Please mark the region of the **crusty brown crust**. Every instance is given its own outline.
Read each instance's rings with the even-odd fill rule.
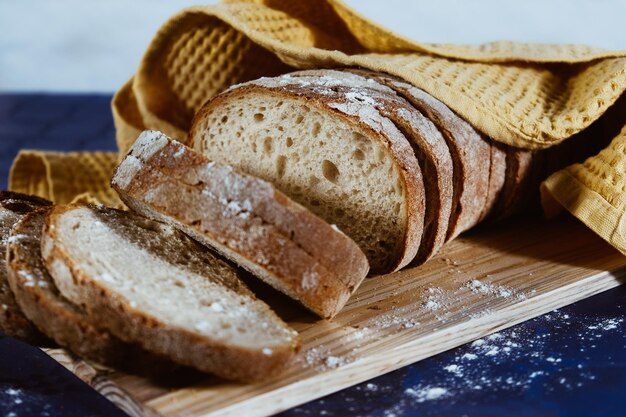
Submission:
[[[367,274],[368,266],[366,257],[353,241],[298,204],[292,201],[268,183],[255,177],[239,173],[228,166],[210,162],[205,156],[156,132],[150,132],[141,136],[117,169],[111,183],[124,202],[136,211],[150,217],[171,223],[216,250],[291,297],[298,300],[321,317],[330,318],[339,311]],[[150,157],[145,157],[140,149],[149,149]],[[157,141],[150,139],[150,134],[166,140]]]
[[[286,366],[293,357],[298,347],[297,337],[292,345],[273,348],[272,355],[264,355],[259,351],[234,347],[187,330],[170,326],[128,305],[119,295],[100,284],[81,270],[78,264],[72,260],[58,238],[58,220],[65,212],[76,209],[79,205],[55,206],[47,215],[42,237],[42,253],[46,266],[62,294],[68,297],[73,302],[84,307],[91,318],[105,325],[109,331],[124,341],[140,344],[146,349],[169,358],[178,363],[228,379],[247,381],[258,381],[277,374]]]
[[[506,163],[506,146],[490,139],[484,139],[489,141],[491,146],[490,159],[489,185],[484,207],[479,220],[482,221],[490,217],[494,212],[501,198],[505,181],[507,168]]]
[[[520,209],[523,201],[527,194],[532,173],[533,156],[537,151],[522,149],[508,146],[506,149],[506,171],[504,184],[500,199],[495,210],[497,218],[504,218],[514,214]]]
[[[7,276],[7,267],[5,255],[11,229],[24,215],[38,208],[51,205],[49,201],[38,197],[14,192],[0,191],[0,330],[9,335],[34,345],[49,344],[50,342],[31,322],[22,312],[10,288]]]
[[[452,199],[452,206],[446,241],[451,240],[462,232],[467,230],[479,222],[488,194],[491,148],[488,141],[468,123],[456,114],[446,105],[425,92],[399,79],[386,74],[362,70],[350,70],[363,76],[375,79],[393,89],[432,121],[438,128],[445,139],[452,157],[454,176],[454,195]]]
[[[601,127],[597,124],[593,124],[590,128],[579,133],[562,143],[547,149],[538,151],[533,151],[507,146],[507,183],[499,209],[500,218],[505,218],[524,211],[539,211],[539,187],[542,181],[554,172],[576,162],[581,162],[590,155],[597,153],[604,145],[602,140],[596,139],[604,137],[596,131]]]
[[[310,106],[320,109],[325,112],[330,112],[350,125],[372,132],[372,136],[378,138],[393,157],[401,173],[406,192],[406,200],[407,212],[404,237],[400,243],[393,251],[386,264],[380,265],[370,262],[371,272],[375,274],[385,273],[397,270],[411,262],[417,253],[420,244],[424,223],[424,189],[421,171],[413,150],[407,140],[400,134],[396,136],[389,135],[382,131],[374,129],[363,120],[356,116],[347,114],[330,104],[347,104],[347,100],[330,99],[306,86],[281,82],[275,87],[254,84],[258,81],[253,81],[236,86],[213,98],[202,107],[194,118],[188,141],[192,147],[195,138],[200,136],[200,128],[211,109],[220,105],[232,95],[243,95],[269,91],[280,97],[287,97],[300,99]],[[271,84],[271,79],[262,79],[263,84]]]
[[[79,356],[108,366],[149,375],[157,375],[175,370],[175,365],[140,348],[136,345],[125,343],[105,330],[95,325],[81,308],[71,303],[60,294],[44,265],[41,257],[40,244],[42,229],[48,208],[29,213],[14,227],[11,235],[15,238],[9,243],[7,250],[7,262],[9,284],[22,311],[42,332],[63,347],[68,349]]]
[[[306,77],[307,82],[319,87],[323,95],[336,99],[353,93],[362,95],[372,100],[377,111],[384,117],[390,119],[410,143],[413,148],[421,170],[425,195],[424,226],[417,254],[411,264],[422,264],[435,254],[445,242],[453,203],[454,188],[453,179],[453,162],[447,145],[440,133],[432,122],[392,89],[372,78],[368,78],[358,72],[342,72],[334,70],[310,70],[291,73],[292,77]],[[345,86],[335,84],[332,88],[326,87],[325,77],[334,78],[338,82],[345,81]]]

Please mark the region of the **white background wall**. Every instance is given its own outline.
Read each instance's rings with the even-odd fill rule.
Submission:
[[[146,46],[158,28],[168,17],[184,7],[200,3],[215,3],[209,0],[0,0],[0,91],[84,91],[113,92],[127,80],[134,71]],[[479,43],[502,39],[532,42],[585,43],[609,49],[626,49],[626,0],[346,0],[348,4],[387,27],[421,42],[444,42]]]

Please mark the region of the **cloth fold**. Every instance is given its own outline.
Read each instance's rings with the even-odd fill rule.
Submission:
[[[110,179],[117,164],[118,154],[114,152],[53,152],[26,150],[22,150],[17,156],[12,165],[9,178],[9,187],[11,191],[37,195],[59,204],[64,204],[76,201],[83,201],[105,204],[114,207],[122,207],[121,201],[110,185]]]
[[[337,0],[238,0],[211,6],[197,6],[181,11],[162,26],[147,49],[136,74],[116,94],[113,105],[118,147],[123,155],[142,129],[157,129],[184,142],[194,114],[205,101],[234,84],[265,76],[273,76],[301,68],[362,67],[395,75],[435,96],[485,134],[502,143],[528,149],[543,149],[559,143],[590,127],[623,95],[626,88],[626,51],[611,51],[579,45],[544,45],[497,42],[481,45],[422,44],[398,35],[371,22]],[[555,174],[544,185],[543,190],[624,253],[624,228],[612,227],[610,233],[601,227],[621,224],[626,207],[612,196],[626,185],[623,171],[626,154],[620,152],[624,139],[623,131],[605,151],[581,164]],[[105,187],[63,185],[64,175],[38,168],[27,172],[19,167],[19,156],[13,171],[11,184],[55,197],[86,189],[109,201],[112,197]],[[597,209],[595,194],[611,207],[599,218],[586,216],[584,211]],[[626,112],[613,112],[611,123],[626,125]],[[40,176],[48,171],[46,182],[27,178]],[[604,163],[611,157],[618,163]],[[45,160],[48,154],[38,153]]]

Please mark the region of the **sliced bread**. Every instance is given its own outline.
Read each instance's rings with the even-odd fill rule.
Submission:
[[[390,88],[371,77],[365,77],[363,72],[349,72],[333,70],[309,70],[291,73],[290,76],[299,78],[300,83],[307,83],[316,93],[337,101],[347,98],[369,103],[383,116],[392,121],[396,127],[408,140],[419,163],[423,179],[425,196],[424,225],[419,248],[413,264],[422,264],[437,252],[446,240],[449,221],[451,221],[455,190],[453,162],[448,145],[435,125],[411,104]]]
[[[446,105],[429,94],[399,79],[383,73],[363,70],[349,70],[390,87],[431,120],[437,127],[443,136],[451,154],[454,167],[454,195],[451,200],[452,205],[446,240],[450,240],[478,223],[485,205],[489,187],[490,157],[491,148],[489,141],[485,138],[468,123],[456,114]]]
[[[141,134],[114,174],[112,184],[124,202],[135,211],[173,225],[242,266],[275,288],[295,299],[323,318],[331,318],[340,310],[368,273],[368,263],[366,257],[357,245],[340,231],[284,195],[267,182],[249,175],[239,173],[228,166],[209,161],[205,156],[158,132],[146,131]]]
[[[55,206],[47,214],[42,236],[41,248],[45,264],[61,294],[87,312],[91,319],[101,324],[122,340],[139,344],[148,350],[168,357],[176,362],[229,379],[244,380],[258,380],[274,375],[283,369],[295,353],[299,344],[297,334],[251,293],[240,280],[235,270],[201,245],[171,226],[130,213],[98,206]]]
[[[422,234],[424,217],[424,188],[419,164],[408,140],[389,118],[382,116],[372,102],[359,99],[358,95],[326,96],[318,92],[318,87],[298,77],[286,75],[274,78],[264,78],[235,86],[210,100],[196,115],[190,132],[189,143],[210,159],[232,165],[241,171],[271,182],[281,191],[329,223],[335,224],[358,244],[367,256],[373,273],[390,272],[408,264],[416,256]]]
[[[10,288],[7,278],[7,265],[5,257],[7,246],[15,237],[10,238],[10,232],[13,226],[24,216],[28,213],[39,208],[51,205],[51,202],[41,198],[24,194],[4,191],[0,191],[0,330],[7,334],[32,344],[39,344],[45,342],[46,338],[30,321],[22,312]]]
[[[61,346],[68,349],[78,356],[116,368],[155,375],[173,370],[174,366],[162,359],[142,349],[138,345],[125,343],[88,317],[84,310],[70,302],[61,295],[44,265],[40,250],[43,225],[49,208],[44,208],[32,212],[23,217],[12,229],[10,241],[7,248],[7,268],[9,285],[21,310],[42,332]]]

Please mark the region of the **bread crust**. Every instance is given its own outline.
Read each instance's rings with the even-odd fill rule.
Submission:
[[[488,141],[466,121],[454,113],[448,106],[422,90],[415,87],[398,78],[382,73],[363,70],[349,70],[376,80],[394,90],[432,121],[437,127],[443,136],[448,146],[452,158],[454,177],[454,195],[452,199],[451,215],[449,220],[446,241],[450,240],[467,230],[479,222],[487,199],[489,183],[491,148]]]
[[[291,73],[291,77],[302,77],[320,89],[320,93],[336,100],[351,94],[359,95],[372,100],[372,104],[381,115],[391,120],[412,146],[422,174],[425,199],[424,216],[424,226],[417,255],[410,263],[414,265],[424,263],[437,252],[445,242],[453,203],[454,188],[453,177],[453,162],[447,144],[435,125],[394,90],[379,82],[378,79],[365,77],[362,73],[354,71],[346,72],[331,70],[309,70]],[[344,82],[345,86],[340,85],[328,86],[325,77]]]
[[[173,224],[199,241],[213,248],[276,288],[298,301],[323,318],[331,318],[339,311],[367,274],[368,266],[366,257],[353,241],[261,179],[240,173],[228,166],[209,161],[205,156],[157,132],[143,133],[113,175],[112,184],[124,202],[136,211],[153,218]]]
[[[0,191],[0,330],[9,335],[34,345],[50,344],[52,342],[43,335],[23,313],[15,299],[14,295],[9,286],[6,255],[6,249],[10,242],[9,236],[12,228],[21,218],[30,212],[39,208],[51,205],[50,201],[34,196],[6,191]]]
[[[512,147],[506,147],[506,171],[504,184],[500,199],[495,210],[497,219],[506,218],[518,212],[523,206],[528,195],[528,191],[532,174],[533,159],[537,151],[523,149]]]
[[[373,137],[377,138],[389,152],[392,156],[399,170],[406,194],[405,202],[407,213],[405,221],[404,235],[385,265],[377,265],[370,262],[372,274],[386,273],[400,269],[413,260],[419,248],[424,225],[424,190],[421,170],[412,148],[405,137],[396,129],[392,122],[385,118],[381,117],[395,132],[391,133],[388,129],[376,129],[362,118],[345,111],[345,107],[352,106],[356,114],[365,104],[352,103],[345,99],[327,97],[302,84],[298,84],[295,76],[290,80],[285,77],[272,79],[264,78],[235,86],[207,102],[195,116],[190,132],[188,141],[192,147],[197,147],[193,140],[200,136],[201,125],[212,108],[220,105],[231,96],[270,92],[278,97],[293,98],[300,100],[307,105],[331,113],[342,120],[348,125],[356,126],[360,129],[371,132]]]
[[[501,198],[506,177],[507,166],[506,163],[506,146],[494,141],[490,139],[485,140],[489,140],[491,149],[490,156],[490,163],[489,182],[487,196],[483,210],[480,217],[480,222],[490,217],[495,211]]]
[[[265,355],[259,350],[247,349],[230,345],[182,328],[171,326],[140,310],[133,308],[117,293],[102,285],[82,270],[79,265],[69,254],[58,236],[58,219],[67,212],[82,207],[77,205],[55,206],[48,212],[42,235],[42,253],[45,264],[61,293],[74,303],[84,307],[90,317],[105,325],[109,331],[124,341],[138,343],[146,349],[169,358],[178,363],[228,379],[247,381],[257,381],[273,376],[282,371],[295,354],[299,346],[298,337],[293,337],[292,344],[274,347],[271,355]]]

